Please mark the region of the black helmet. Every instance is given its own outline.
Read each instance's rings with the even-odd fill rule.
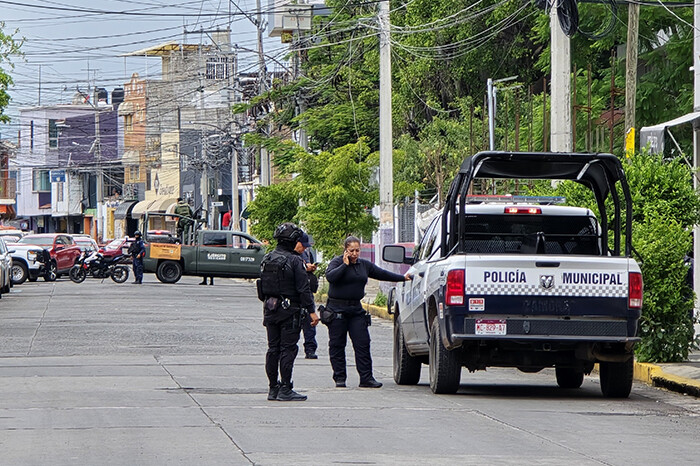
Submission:
[[[303,233],[301,229],[293,223],[289,222],[285,222],[277,227],[273,235],[274,238],[279,241],[282,242],[296,243],[301,237]]]
[[[134,236],[142,236],[140,230],[139,232],[138,230],[134,232]]]

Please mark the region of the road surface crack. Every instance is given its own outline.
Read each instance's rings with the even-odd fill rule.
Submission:
[[[56,288],[56,284],[52,283],[52,287],[50,292],[48,298],[45,308],[42,313],[41,317],[32,337],[30,341],[29,347],[26,356],[30,356],[33,348],[34,343],[39,331],[42,326],[44,320],[47,313]]]
[[[154,358],[160,367],[164,370],[179,389],[183,390],[188,397],[195,403],[204,416],[225,435],[245,459],[249,461],[252,464],[256,464],[255,463],[238,444],[235,440],[220,423],[215,421],[206,411],[202,405],[197,401],[186,387],[182,387],[173,375],[162,363],[156,355]]]

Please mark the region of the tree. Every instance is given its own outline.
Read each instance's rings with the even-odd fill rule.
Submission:
[[[350,234],[368,238],[377,227],[377,220],[369,211],[378,201],[378,190],[369,184],[373,169],[367,161],[370,151],[368,144],[364,139],[354,144],[349,144],[333,151],[316,154],[308,154],[304,160],[300,161],[300,173],[298,177],[305,202],[299,209],[299,219],[315,239],[315,246],[325,254],[331,255],[341,251],[344,239]]]
[[[296,185],[293,181],[289,181],[265,186],[259,186],[256,190],[256,195],[254,201],[249,204],[247,208],[251,222],[251,232],[260,239],[273,242],[273,234],[277,226],[285,222],[295,222],[299,203],[299,193]]]
[[[21,42],[17,42],[15,38],[17,30],[10,34],[3,32],[5,26],[4,22],[0,22],[0,122],[6,123],[9,122],[9,117],[3,113],[5,108],[9,105],[10,97],[7,91],[14,82],[6,69],[7,65],[11,70],[13,67],[11,60],[11,55],[20,55]]]
[[[270,240],[277,225],[289,221],[299,224],[314,238],[316,248],[326,254],[333,255],[341,249],[343,240],[350,234],[370,237],[378,223],[369,210],[378,200],[377,189],[371,185],[372,167],[369,147],[365,139],[353,144],[349,144],[331,152],[307,153],[298,146],[293,148],[288,144],[268,144],[274,159],[278,155],[274,151],[279,148],[286,157],[291,152],[298,159],[286,168],[296,175],[293,179],[257,189],[257,195],[249,207],[252,231],[256,236]]]

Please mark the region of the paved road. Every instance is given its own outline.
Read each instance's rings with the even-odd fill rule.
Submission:
[[[16,465],[98,465],[400,464],[404,465],[463,464],[566,464],[570,465],[693,464],[700,462],[700,400],[636,384],[629,400],[602,399],[596,377],[589,377],[580,390],[558,390],[552,370],[530,375],[504,369],[465,375],[458,395],[434,396],[427,386],[427,369],[419,387],[397,387],[391,380],[391,323],[375,319],[372,329],[376,376],[386,384],[381,390],[357,389],[357,374],[351,371],[348,389],[334,389],[327,357],[327,332],[319,328],[319,361],[297,360],[295,386],[310,397],[306,403],[267,402],[263,364],[265,345],[259,305],[249,282],[217,279],[215,286],[197,286],[197,278],[186,278],[176,285],[162,285],[150,275],[143,286],[89,280],[79,286],[64,280],[22,284],[0,300],[0,463]]]

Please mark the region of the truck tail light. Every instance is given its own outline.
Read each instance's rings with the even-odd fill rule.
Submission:
[[[505,207],[504,213],[511,214],[541,214],[542,212],[541,208],[537,207]]]
[[[446,295],[445,299],[446,305],[464,305],[465,271],[462,269],[455,269],[449,271],[447,275],[446,286]]]
[[[628,293],[629,301],[629,308],[639,309],[642,308],[643,298],[643,283],[642,274],[638,272],[629,272],[629,289]]]

